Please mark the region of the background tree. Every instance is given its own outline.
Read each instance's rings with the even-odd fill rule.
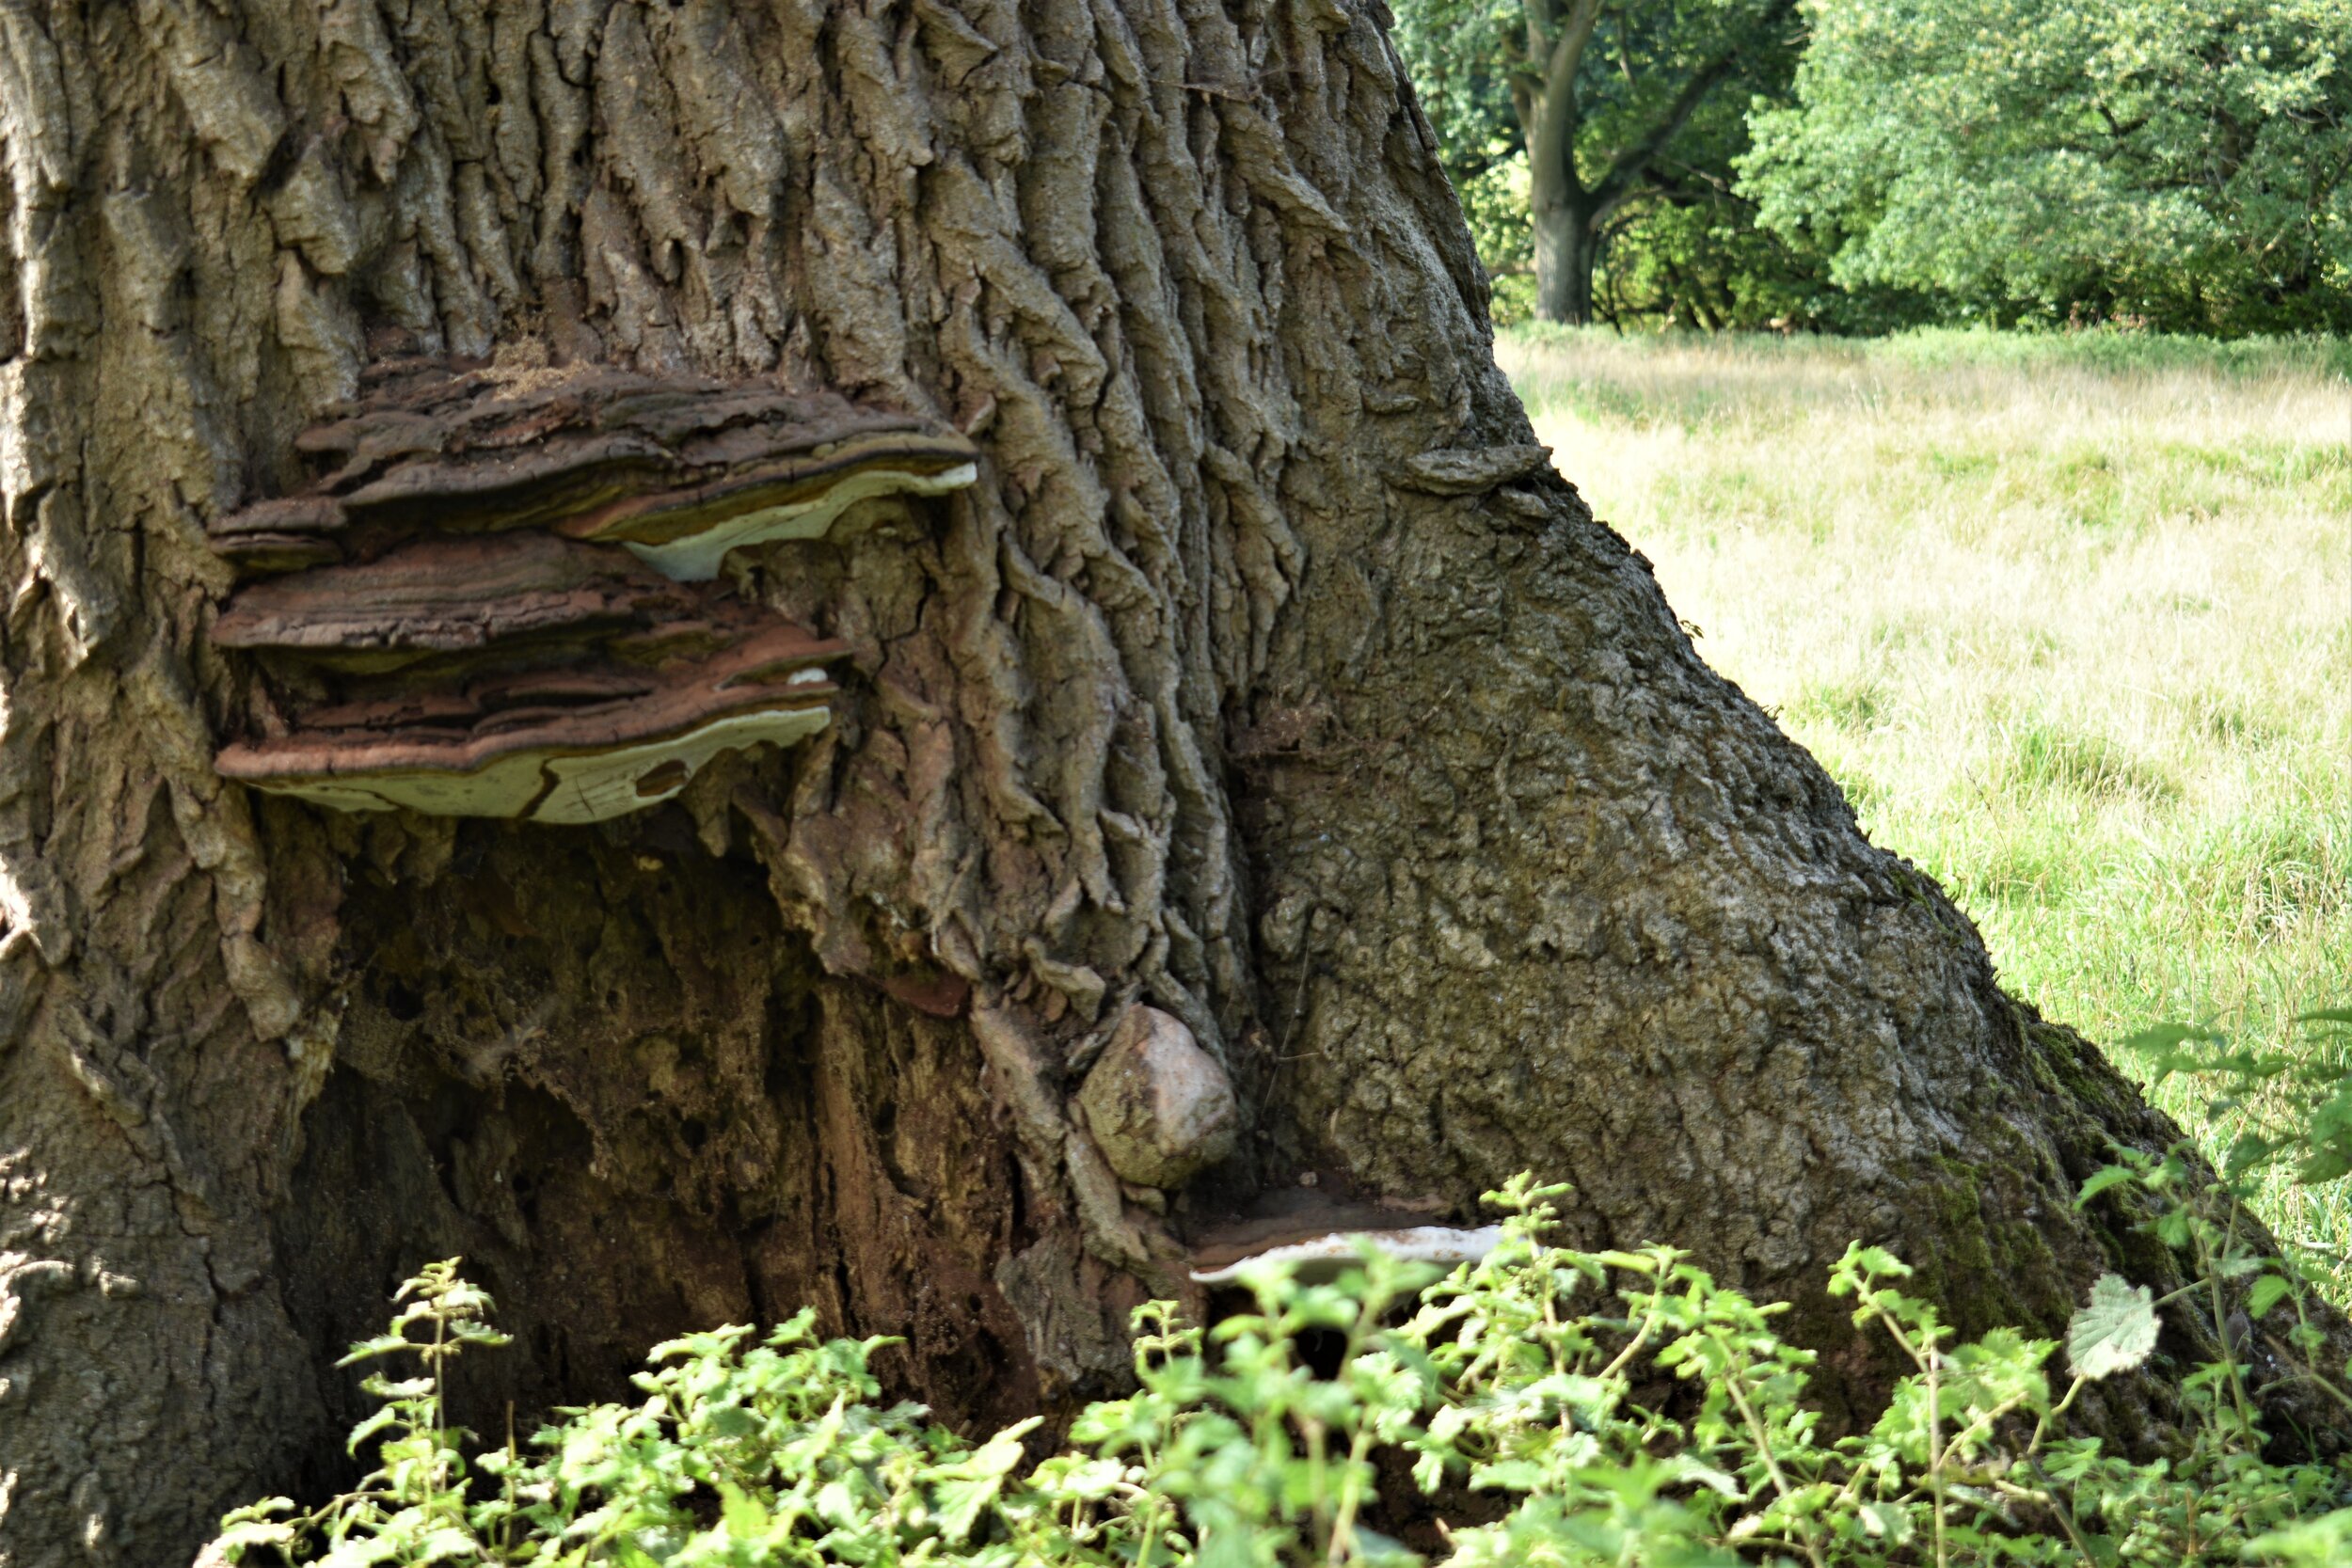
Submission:
[[[1695,0],[1661,7],[1607,8],[1599,0],[1409,0],[1400,8],[1399,47],[1430,103],[1452,176],[1468,196],[1473,225],[1488,243],[1486,256],[1507,269],[1532,257],[1536,316],[1578,325],[1594,319],[1596,269],[1615,245],[1633,245],[1648,264],[1639,293],[1646,300],[1664,288],[1668,310],[1703,323],[1730,315],[1760,322],[1802,284],[1810,268],[1774,238],[1754,236],[1744,202],[1732,189],[1731,160],[1745,148],[1744,108],[1752,97],[1785,92],[1800,43],[1791,0]],[[1484,212],[1516,203],[1530,221],[1523,243],[1511,244]],[[1525,155],[1524,195],[1511,178],[1513,141]]]
[[[1834,784],[1692,651],[1646,567],[1549,469],[1491,355],[1482,275],[1375,6],[1013,0],[408,3],[160,0],[112,8],[34,0],[0,29],[0,150],[10,176],[0,322],[0,1556],[13,1568],[175,1561],[229,1502],[334,1481],[352,1391],[332,1362],[421,1261],[465,1254],[517,1343],[453,1398],[470,1425],[621,1387],[650,1340],[812,1305],[825,1331],[905,1335],[889,1378],[953,1421],[1063,1409],[1123,1372],[1128,1306],[1184,1281],[1201,1233],[1351,1198],[1456,1215],[1522,1168],[1579,1184],[1567,1239],[1668,1237],[1745,1289],[1791,1299],[1834,1411],[1884,1385],[1822,1279],[1851,1241],[1900,1245],[1961,1329],[2062,1323],[2088,1278],[2119,1262],[2160,1281],[2173,1265],[2119,1210],[2072,1201],[2112,1148],[2175,1136],[2090,1046],[2004,996],[1975,932],[1934,886],[1864,838]],[[233,579],[203,526],[313,473],[295,437],[389,362],[545,389],[598,365],[840,393],[961,429],[979,449],[977,483],[938,500],[872,500],[834,536],[737,551],[725,579],[744,600],[847,644],[822,734],[707,767],[670,802],[591,827],[329,811],[227,784],[215,747],[284,725],[263,662],[207,636]],[[1199,1180],[1117,1178],[1077,1089],[1141,1003],[1221,1065],[1243,1103],[1234,1150]]]
[[[1891,319],[1884,301],[1852,297],[1830,284],[1824,259],[1804,243],[1757,224],[1756,203],[1737,187],[1735,161],[1749,146],[1746,122],[1750,103],[1767,100],[1733,90],[1709,93],[1672,146],[1651,161],[1649,178],[1603,224],[1596,242],[1593,306],[1596,318],[1616,324],[1645,322],[1711,330],[1757,330],[1799,325],[1848,327]]]
[[[1998,320],[2126,317],[2184,332],[2343,328],[2352,318],[2352,83],[2344,54],[2352,15],[2342,0],[2158,0],[2107,7],[2051,6],[2022,0],[1828,0],[1806,8],[1813,37],[1796,78],[1796,104],[1756,116],[1756,149],[1741,161],[1742,187],[1760,199],[1768,227],[1829,253],[1842,286],[1895,285],[1934,294],[1948,313]]]

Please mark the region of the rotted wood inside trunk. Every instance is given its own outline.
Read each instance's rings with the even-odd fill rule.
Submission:
[[[334,1069],[302,1124],[302,1153],[276,1224],[294,1320],[317,1357],[314,1375],[334,1421],[355,1421],[370,1403],[334,1354],[381,1325],[389,1289],[422,1261],[455,1255],[495,1296],[514,1346],[470,1357],[456,1386],[460,1420],[499,1433],[510,1400],[524,1425],[556,1402],[631,1396],[627,1378],[659,1338],[727,1322],[772,1323],[810,1305],[824,1333],[904,1337],[879,1363],[898,1392],[925,1401],[952,1424],[980,1432],[1057,1402],[1035,1376],[1023,1328],[993,1277],[1003,1259],[1036,1244],[1011,1143],[957,1024],[923,1016],[866,984],[827,977],[779,917],[762,869],[744,852],[712,856],[672,806],[630,831],[548,846],[546,832],[476,822],[456,831],[442,861],[388,819],[358,828],[358,861],[393,868],[356,877],[337,913],[356,978]],[[335,1484],[348,1466],[335,1457],[310,1481]]]

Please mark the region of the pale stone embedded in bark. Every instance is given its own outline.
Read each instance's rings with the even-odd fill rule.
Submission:
[[[1239,1107],[1222,1065],[1201,1048],[1182,1022],[1157,1008],[1136,1004],[1123,1016],[1079,1089],[1077,1102],[1104,1159],[1122,1180],[1151,1188],[1177,1189],[1203,1168],[1233,1154],[1238,1143]]]

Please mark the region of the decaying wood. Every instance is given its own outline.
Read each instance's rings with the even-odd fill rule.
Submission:
[[[1695,655],[1641,561],[1547,469],[1490,353],[1482,275],[1372,0],[871,0],[860,2],[28,1],[0,27],[0,1563],[180,1561],[228,1503],[331,1484],[357,1395],[332,1360],[418,1261],[464,1253],[518,1335],[458,1390],[462,1418],[612,1393],[653,1338],[814,1304],[827,1330],[907,1336],[889,1376],[954,1421],[1061,1410],[1124,1375],[1126,1309],[1184,1281],[1192,1237],[1295,1185],[1474,1225],[1478,1193],[1522,1167],[1576,1183],[1572,1239],[1677,1242],[1729,1280],[1795,1301],[1829,1400],[1867,1400],[1882,1379],[1819,1282],[1850,1240],[1899,1246],[1963,1328],[2055,1322],[2091,1273],[2172,1266],[2116,1213],[2070,1202],[2112,1139],[2151,1147],[2174,1134],[2088,1045],[2004,997],[1970,926],[1930,882],[1866,840],[1829,778]],[[323,811],[220,779],[214,739],[374,726],[405,690],[492,705],[462,662],[543,635],[575,678],[643,673],[602,637],[664,591],[620,574],[580,591],[515,580],[471,620],[424,585],[405,630],[342,600],[332,618],[411,664],[358,670],[289,644],[255,574],[373,568],[429,534],[538,533],[587,515],[611,550],[767,510],[783,536],[667,571],[841,646],[832,722],[793,749],[715,757],[668,804],[590,828]],[[1135,1006],[1177,1018],[1237,1087],[1237,1153],[1174,1192],[1120,1180],[1071,1098]],[[800,483],[845,452],[937,488],[970,441],[975,483],[935,499],[869,494],[813,538]],[[858,423],[807,442],[806,406]],[[611,689],[538,693],[571,716]]]

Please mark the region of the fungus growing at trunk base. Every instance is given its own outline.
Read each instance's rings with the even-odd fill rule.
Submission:
[[[1327,1282],[1359,1261],[1359,1244],[1368,1241],[1395,1258],[1447,1266],[1482,1260],[1503,1238],[1501,1225],[1469,1227],[1433,1223],[1430,1215],[1375,1204],[1328,1203],[1302,1195],[1278,1195],[1270,1212],[1220,1226],[1194,1236],[1188,1273],[1193,1283],[1214,1287],[1234,1284],[1248,1267],[1262,1262],[1291,1264],[1299,1279],[1312,1283]]]
[[[1272,1245],[1232,1260],[1207,1265],[1197,1259],[1188,1276],[1196,1283],[1211,1286],[1235,1283],[1249,1267],[1260,1263],[1291,1265],[1297,1278],[1306,1283],[1327,1283],[1360,1260],[1359,1245],[1367,1242],[1397,1259],[1446,1266],[1480,1261],[1502,1240],[1501,1226],[1470,1228],[1431,1227],[1328,1232]]]
[[[713,582],[729,549],[780,540],[823,538],[855,503],[887,495],[933,496],[972,483],[977,452],[960,434],[915,417],[860,407],[836,396],[590,369],[514,373],[402,360],[373,369],[363,399],[296,439],[297,451],[332,464],[307,487],[215,520],[215,549],[250,577],[215,623],[212,641],[310,672],[285,732],[227,744],[216,758],[223,777],[329,806],[578,823],[615,817],[673,797],[717,753],[762,743],[791,744],[825,726],[835,686],[821,666],[847,652]]]

